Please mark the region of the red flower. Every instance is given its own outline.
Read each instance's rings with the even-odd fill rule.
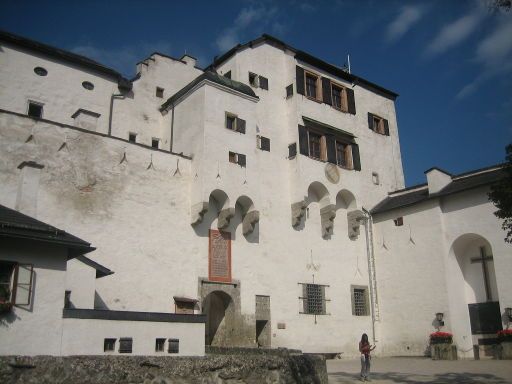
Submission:
[[[430,335],[431,338],[448,338],[454,336],[451,333],[447,332],[442,332],[438,331],[431,334]]]
[[[512,329],[508,329],[504,330],[501,330],[497,332],[498,337],[499,336],[503,336],[512,335]]]

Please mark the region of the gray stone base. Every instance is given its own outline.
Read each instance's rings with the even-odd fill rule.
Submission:
[[[0,383],[7,384],[21,383],[32,384],[69,383],[77,384],[102,383],[119,384],[124,383],[157,384],[193,384],[197,383],[210,384],[245,383],[249,384],[272,383],[290,383],[327,384],[327,376],[325,360],[316,356],[285,354],[281,355],[251,354],[228,354],[197,357],[92,356],[77,356],[63,357],[41,356],[17,358],[13,356],[0,356]]]
[[[499,346],[498,347],[498,358],[504,360],[512,360],[512,341],[508,342],[501,342]]]
[[[457,349],[455,345],[446,343],[440,344],[434,344],[430,346],[431,350],[431,356],[433,360],[457,360]]]

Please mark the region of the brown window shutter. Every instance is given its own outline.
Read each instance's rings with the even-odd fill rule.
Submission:
[[[327,151],[326,136],[324,135],[323,134],[320,138],[320,159],[324,161],[328,160],[327,159]]]
[[[356,113],[355,98],[353,89],[347,88],[346,89],[348,105],[348,112],[355,115]]]
[[[244,134],[246,133],[246,121],[237,117],[236,120],[236,130],[241,133]]]
[[[359,148],[357,144],[353,143],[351,146],[352,151],[353,169],[359,171],[361,171],[361,166],[360,159]]]
[[[309,156],[309,147],[307,131],[305,127],[300,125],[298,126],[299,136],[299,148],[300,154],[307,156]]]
[[[389,127],[388,120],[384,119],[383,122],[384,120],[384,134],[388,136],[390,135],[389,131]]]
[[[373,118],[373,114],[369,112],[368,113],[368,123],[369,129],[374,130],[375,130],[373,125],[374,121]]]
[[[336,164],[336,152],[335,137],[332,135],[328,135],[326,136],[327,156],[327,160],[329,163]]]
[[[270,139],[262,136],[261,138],[260,136],[260,146],[261,150],[266,151],[270,151]]]
[[[303,95],[305,94],[304,73],[304,69],[298,66],[296,66],[296,79],[297,89],[297,93]]]
[[[260,75],[259,78],[259,85],[261,89],[268,90],[268,79]]]
[[[332,105],[331,90],[331,83],[330,79],[323,77],[322,78],[322,86],[323,98],[323,102],[329,105]]]
[[[237,156],[238,164],[242,167],[246,167],[246,155],[242,154],[237,154]]]

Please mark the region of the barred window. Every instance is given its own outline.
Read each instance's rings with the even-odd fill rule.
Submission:
[[[326,308],[325,289],[325,285],[302,283],[303,294],[301,298],[303,302],[303,312],[301,312],[305,314],[326,315]]]
[[[368,290],[367,286],[351,286],[352,306],[352,314],[355,316],[369,316]]]

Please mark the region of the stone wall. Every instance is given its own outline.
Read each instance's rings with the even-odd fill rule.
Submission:
[[[303,355],[236,354],[231,355],[212,355],[205,357],[184,358],[129,356],[84,356],[62,357],[40,356],[29,358],[23,358],[10,356],[0,357],[0,382],[8,384],[13,383],[71,383],[75,384],[88,383],[107,383],[111,384],[122,383],[166,384],[175,383],[185,384],[200,383],[204,384],[211,383],[221,384],[226,383],[308,383],[320,384],[327,383],[327,377],[325,360],[317,356]]]

